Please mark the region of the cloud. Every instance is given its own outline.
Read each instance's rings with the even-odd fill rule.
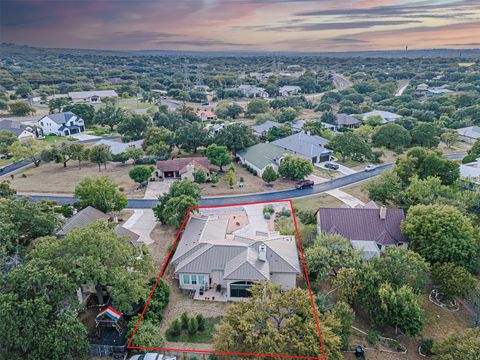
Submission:
[[[297,25],[288,26],[270,27],[265,27],[262,31],[319,31],[326,30],[359,29],[365,29],[377,26],[383,26],[402,25],[414,23],[421,23],[421,21],[415,20],[392,20],[388,21],[374,20],[369,21],[362,21],[340,22],[328,22],[312,23],[308,23]]]

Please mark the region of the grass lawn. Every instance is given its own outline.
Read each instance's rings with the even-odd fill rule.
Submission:
[[[1,181],[8,176],[14,188],[20,193],[43,194],[55,193],[68,195],[73,194],[76,186],[84,177],[108,176],[123,189],[123,193],[130,197],[143,197],[144,191],[140,192],[135,191],[137,185],[129,178],[128,171],[134,166],[130,164],[123,165],[119,163],[115,163],[109,162],[106,169],[99,171],[97,165],[89,162],[83,162],[81,169],[79,169],[76,161],[70,161],[65,169],[62,164],[53,163],[41,163],[39,167],[30,166],[19,171],[15,175],[12,181],[9,175],[0,178]],[[22,177],[23,173],[27,177]]]
[[[342,206],[343,202],[330,195],[323,193],[322,193],[312,196],[295,199],[293,199],[293,203],[294,207],[300,210],[305,211],[316,211],[320,207],[329,207],[338,208]]]
[[[211,343],[213,339],[216,325],[221,321],[222,317],[215,317],[211,318],[205,318],[205,327],[204,331],[199,331],[194,334],[189,334],[188,331],[184,330],[182,332],[179,336],[174,337],[166,334],[166,339],[169,341],[176,342],[199,343]]]
[[[369,181],[365,181],[365,182],[358,183],[347,187],[341,188],[341,190],[357,198],[363,202],[366,203],[370,201],[369,196],[368,198],[368,193],[365,189],[365,187],[368,182]]]
[[[62,136],[48,135],[44,137],[43,141],[49,143],[60,143],[68,141],[76,141],[76,139],[74,138]]]

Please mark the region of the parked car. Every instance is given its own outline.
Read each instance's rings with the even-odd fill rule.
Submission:
[[[299,189],[312,188],[314,186],[314,182],[311,180],[304,180],[296,183],[296,188]]]
[[[176,356],[166,356],[162,354],[156,353],[146,353],[144,354],[140,354],[134,355],[128,360],[176,360]]]
[[[337,170],[339,169],[339,165],[331,162],[326,162],[324,166],[329,169],[333,170]]]
[[[209,106],[209,102],[204,102],[203,104],[202,102],[202,106]]]
[[[376,170],[376,166],[371,164],[369,165],[367,165],[364,170],[364,171],[369,172],[374,170],[375,168]]]

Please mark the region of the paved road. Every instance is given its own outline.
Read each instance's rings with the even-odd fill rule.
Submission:
[[[363,171],[348,175],[318,184],[311,188],[299,190],[294,189],[246,195],[202,198],[199,204],[205,206],[220,205],[226,205],[255,202],[270,201],[288,199],[314,195],[360,182],[379,175],[384,171],[392,167],[392,163],[377,166],[373,171],[367,172]],[[152,208],[157,205],[158,201],[152,199],[130,198],[128,202],[127,208],[137,209]],[[46,199],[58,201],[61,204],[72,203],[78,200],[70,196],[35,195],[30,197],[35,200]],[[446,156],[452,160],[458,160],[463,158],[466,154],[452,154]]]
[[[4,167],[0,169],[0,176],[6,175],[17,170],[22,168],[32,163],[29,159],[25,159],[18,162],[7,165]],[[118,136],[100,137],[95,139],[81,140],[77,142],[85,144],[90,143],[94,143],[104,139],[107,140],[114,140],[119,139],[122,137],[117,135]]]

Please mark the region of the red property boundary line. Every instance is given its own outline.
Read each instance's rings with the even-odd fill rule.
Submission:
[[[145,305],[132,333],[127,345],[127,349],[141,350],[146,351],[166,351],[190,353],[210,354],[219,355],[235,355],[257,357],[270,357],[275,358],[298,359],[326,360],[326,356],[320,326],[319,320],[315,305],[314,297],[312,292],[300,237],[295,213],[292,200],[286,199],[284,200],[275,200],[222,205],[202,206],[190,207],[176,235],[175,239],[167,256],[164,262],[154,285],[148,297]],[[291,355],[254,353],[217,351],[209,350],[203,350],[160,347],[154,347],[132,346],[131,344],[153,295],[157,287],[160,280],[163,276],[170,259],[185,226],[190,216],[192,210],[215,208],[233,207],[260,204],[275,203],[282,202],[288,202],[290,206],[294,223],[295,231],[298,245],[301,256],[302,265],[312,307],[317,330],[319,338],[319,342],[322,353],[322,357]]]

